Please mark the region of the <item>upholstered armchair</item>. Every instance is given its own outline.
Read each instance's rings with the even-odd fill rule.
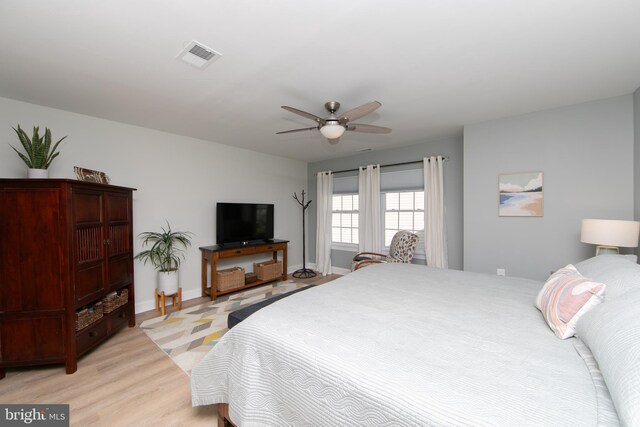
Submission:
[[[416,247],[418,239],[417,235],[408,231],[403,230],[396,233],[392,239],[388,255],[372,252],[360,252],[355,255],[352,262],[352,271],[371,264],[380,263],[410,263],[413,257]]]

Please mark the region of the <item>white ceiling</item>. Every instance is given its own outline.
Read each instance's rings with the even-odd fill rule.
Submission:
[[[640,0],[576,0],[427,0],[421,1],[349,0],[296,1],[292,0],[203,0],[159,1],[145,0],[75,1],[0,0],[0,96],[307,161],[344,156],[366,148],[378,149],[418,143],[462,133],[462,125],[634,92],[640,83]],[[390,135],[346,133],[339,145],[330,146],[317,131],[275,136],[276,131],[313,126],[313,122],[279,108],[285,104],[325,117],[323,104],[331,99],[342,103],[342,112],[372,100],[380,101],[383,107],[357,122],[394,128]],[[194,39],[224,54],[221,58],[202,71],[174,59],[183,47]]]

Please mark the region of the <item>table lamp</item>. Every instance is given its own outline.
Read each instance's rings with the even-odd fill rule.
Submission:
[[[619,254],[619,247],[638,247],[638,243],[640,230],[640,222],[636,221],[593,219],[583,219],[581,230],[581,241],[585,243],[596,244],[596,255],[609,254]]]

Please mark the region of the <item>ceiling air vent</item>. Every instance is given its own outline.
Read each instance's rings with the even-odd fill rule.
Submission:
[[[178,54],[177,58],[197,68],[202,69],[204,68],[221,56],[221,54],[206,46],[196,41],[192,41]]]

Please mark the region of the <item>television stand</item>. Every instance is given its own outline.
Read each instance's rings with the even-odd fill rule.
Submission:
[[[218,295],[226,294],[250,288],[274,281],[287,280],[288,276],[287,271],[287,240],[272,239],[270,242],[257,241],[239,245],[217,245],[200,247],[202,264],[202,268],[201,297],[209,296],[212,301],[216,299]],[[283,274],[279,277],[269,280],[260,280],[232,289],[224,291],[217,290],[217,261],[220,259],[227,259],[271,252],[274,260],[278,260],[278,251],[282,251]],[[207,287],[209,272],[211,272],[211,289]]]

